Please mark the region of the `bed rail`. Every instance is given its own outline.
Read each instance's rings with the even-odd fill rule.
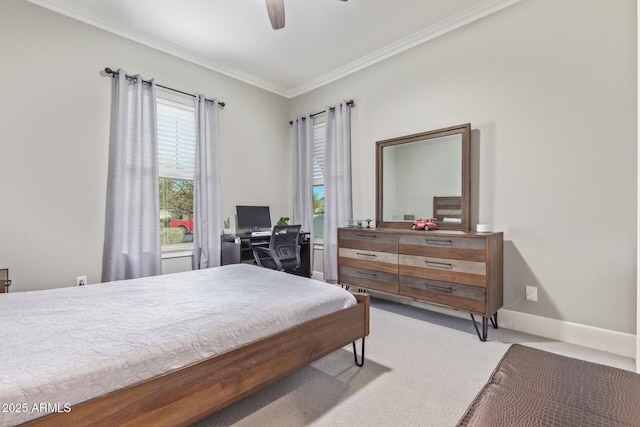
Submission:
[[[215,412],[329,354],[362,338],[369,334],[369,318],[370,300],[367,294],[355,294],[357,305],[305,323],[230,351],[73,406],[70,412],[52,414],[24,424],[30,426],[88,426],[129,425],[170,426],[187,425]]]

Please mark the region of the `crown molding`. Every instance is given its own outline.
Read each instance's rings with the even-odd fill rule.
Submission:
[[[232,67],[217,63],[206,57],[162,39],[150,36],[144,33],[122,27],[117,23],[79,7],[64,5],[55,0],[26,0],[31,3],[152,48],[227,76],[286,98],[292,98],[333,82],[433,39],[517,3],[523,0],[485,0],[477,5],[375,51],[337,69],[297,86],[290,88],[286,88]]]
[[[154,37],[147,34],[126,28],[113,21],[92,13],[85,9],[73,6],[63,5],[55,0],[25,0],[31,3],[87,24],[160,51],[211,70],[287,98],[289,91],[285,88],[235,68],[213,62],[208,58],[159,38]]]
[[[417,46],[427,42],[435,38],[515,4],[523,0],[486,0],[473,7],[463,11],[437,23],[360,58],[346,65],[291,89],[288,93],[288,97],[292,98],[328,84]]]

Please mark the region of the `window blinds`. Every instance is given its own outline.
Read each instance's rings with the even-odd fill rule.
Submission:
[[[320,118],[314,118],[313,131],[313,185],[324,185],[325,165],[325,120],[324,115]]]
[[[168,178],[193,180],[195,168],[195,112],[194,107],[163,99],[157,98],[158,157],[159,161],[159,176]]]

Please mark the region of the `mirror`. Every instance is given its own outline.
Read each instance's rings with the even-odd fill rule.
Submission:
[[[436,218],[438,228],[446,230],[469,230],[469,201],[470,181],[469,164],[470,142],[470,123],[376,142],[376,225],[380,227],[410,228],[415,219]]]

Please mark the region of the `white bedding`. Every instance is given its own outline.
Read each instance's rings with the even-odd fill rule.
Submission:
[[[41,416],[50,411],[68,411],[75,404],[256,340],[291,327],[356,304],[355,297],[337,286],[245,264],[236,264],[217,268],[78,287],[2,294],[0,302],[0,426],[8,426]]]

